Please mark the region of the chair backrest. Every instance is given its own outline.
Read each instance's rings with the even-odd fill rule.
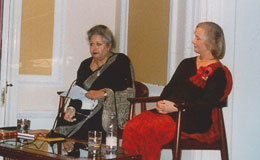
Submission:
[[[148,87],[144,84],[140,82],[136,81],[134,81],[135,85],[136,94],[135,97],[148,97],[149,93]]]
[[[58,116],[61,117],[61,115],[65,112],[64,108],[65,110],[65,105],[64,107],[65,103],[65,97],[64,96],[60,96],[63,92],[65,91],[58,91],[57,93],[60,97],[59,101],[58,112]]]
[[[135,97],[137,98],[144,97],[148,97],[149,95],[149,91],[148,87],[144,84],[140,82],[136,81],[134,81],[135,85],[135,90],[136,92]],[[129,120],[132,119],[132,118],[135,114],[135,104],[130,101],[131,105],[130,104],[129,118],[128,116]],[[145,111],[146,109],[146,103],[144,102],[142,102],[140,103],[141,107],[141,112]]]

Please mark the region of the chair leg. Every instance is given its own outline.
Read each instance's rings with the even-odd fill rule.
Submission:
[[[173,160],[181,160],[181,152],[182,154],[181,150],[177,150],[179,151],[175,153],[174,149],[172,152],[172,154]]]
[[[229,160],[227,148],[224,147],[224,150],[222,147],[221,152],[221,159],[224,160]]]
[[[219,124],[221,129],[220,128],[221,148],[221,156],[222,160],[226,160],[230,159],[228,157],[228,151],[227,142],[225,129],[224,120],[223,113],[221,108],[219,108],[219,120],[220,120]]]
[[[182,150],[180,150],[178,155],[178,159],[176,160],[181,160],[182,152]]]
[[[180,110],[179,109],[176,121],[176,127],[175,138],[174,138],[175,140],[173,150],[172,148],[173,154],[173,160],[180,160],[181,156],[181,150],[180,145],[181,141],[180,143],[181,139],[181,117],[182,111]]]

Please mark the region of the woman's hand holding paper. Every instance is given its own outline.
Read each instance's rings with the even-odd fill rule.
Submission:
[[[75,115],[75,111],[76,112],[74,107],[68,107],[66,111],[65,112],[64,119],[70,122],[72,122],[76,121]]]

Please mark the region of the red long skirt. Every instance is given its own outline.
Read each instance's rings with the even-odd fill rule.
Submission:
[[[176,127],[176,124],[174,120],[169,116],[168,115],[156,114],[150,111],[146,111],[142,113],[133,118],[132,120],[128,121],[124,129],[123,136],[122,147],[126,150],[128,155],[132,155],[141,154],[143,160],[154,160],[159,159],[161,147],[168,142],[173,139]]]

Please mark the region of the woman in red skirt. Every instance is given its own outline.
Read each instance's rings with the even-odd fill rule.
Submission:
[[[194,46],[194,50],[198,55],[198,56],[185,59],[180,63],[170,81],[163,90],[160,96],[161,100],[157,102],[155,109],[141,113],[128,122],[127,123],[124,130],[123,137],[122,147],[126,150],[127,154],[132,155],[141,154],[144,160],[155,160],[160,158],[160,151],[162,146],[173,139],[176,127],[175,122],[178,109],[177,110],[175,102],[182,102],[193,105],[184,112],[182,120],[183,131],[187,133],[204,133],[208,131],[212,124],[211,114],[214,107],[226,96],[225,91],[228,79],[225,74],[225,70],[220,60],[225,56],[225,43],[224,34],[220,26],[212,22],[203,22],[198,24],[194,33],[195,36],[192,42]]]

